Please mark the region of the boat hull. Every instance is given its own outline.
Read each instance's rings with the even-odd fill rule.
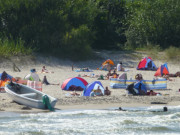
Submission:
[[[17,93],[7,85],[5,87],[5,91],[6,91],[10,98],[12,98],[12,100],[18,103],[29,107],[41,109],[47,109],[45,105],[42,100],[42,98],[45,94],[46,95],[49,97],[51,106],[52,107],[54,108],[57,101],[57,99],[46,94],[36,90],[28,87],[24,85],[20,85],[23,90],[24,88],[23,93]],[[30,97],[24,96],[27,95],[31,95],[29,94],[34,93],[34,96]],[[24,92],[26,90],[27,93]]]

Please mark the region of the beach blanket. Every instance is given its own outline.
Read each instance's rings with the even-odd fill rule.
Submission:
[[[165,79],[159,79],[157,80],[143,80],[143,84],[145,84],[147,90],[160,89],[167,89],[167,80]],[[128,85],[132,84],[133,83],[138,81],[136,80],[123,80],[115,78],[111,78],[110,81],[110,87],[114,89],[118,88],[121,89],[126,89]]]
[[[93,72],[93,70],[87,69],[89,70],[84,70],[81,69],[77,70],[73,70],[76,72]]]

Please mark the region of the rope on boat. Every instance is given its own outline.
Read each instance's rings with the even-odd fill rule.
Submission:
[[[45,104],[45,108],[49,109],[50,111],[54,111],[54,108],[51,106],[49,97],[47,95],[43,95],[45,96],[42,96],[43,104]]]

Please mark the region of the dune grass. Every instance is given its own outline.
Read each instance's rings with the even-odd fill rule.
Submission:
[[[16,42],[12,40],[10,40],[6,38],[7,39],[2,40],[1,38],[0,41],[0,57],[3,57],[8,58],[12,56],[27,55],[33,54],[32,53],[33,51],[34,50],[29,47],[25,47],[24,45],[24,41],[20,39]]]
[[[180,48],[170,46],[169,48],[165,50],[165,53],[168,60],[180,62]]]

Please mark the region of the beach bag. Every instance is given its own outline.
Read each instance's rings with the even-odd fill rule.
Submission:
[[[28,80],[27,82],[27,86],[34,89],[41,91],[42,91],[42,83],[37,81],[32,81]]]

